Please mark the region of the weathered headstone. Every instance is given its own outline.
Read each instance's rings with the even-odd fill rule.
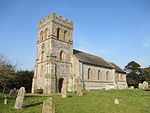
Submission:
[[[42,113],[55,113],[55,104],[52,98],[51,97],[46,99],[45,99],[43,103],[43,106]]]
[[[105,90],[110,90],[110,86],[108,85],[106,85],[105,88]]]
[[[5,95],[4,104],[5,104],[9,103],[7,101],[7,97]]]
[[[18,97],[17,96],[18,91],[17,91],[15,87],[14,89],[10,90],[9,95],[10,96],[14,98]]]
[[[67,96],[67,81],[68,80],[64,79],[63,84],[61,90],[62,98],[66,98]]]
[[[148,83],[149,82],[145,81],[143,83],[143,89],[146,88],[148,88]]]
[[[134,86],[132,86],[128,89],[134,89]]]
[[[115,99],[114,102],[115,104],[119,104],[119,100],[117,99]]]
[[[83,95],[82,90],[82,88],[80,78],[77,78],[76,86],[77,88],[77,94],[78,96],[82,96]]]
[[[141,83],[139,83],[138,87],[140,88],[138,89],[143,89],[143,84]]]
[[[25,88],[23,87],[21,87],[18,92],[18,93],[15,104],[14,108],[17,109],[21,109],[23,102],[25,92]]]

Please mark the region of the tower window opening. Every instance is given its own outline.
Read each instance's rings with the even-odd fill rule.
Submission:
[[[68,37],[66,37],[67,33],[66,29],[64,32],[64,41],[68,41],[67,40],[66,38]]]
[[[58,28],[57,31],[57,39],[61,38],[59,36],[60,32],[60,28]]]
[[[62,50],[60,53],[60,61],[64,62],[62,61],[64,61],[64,52]]]

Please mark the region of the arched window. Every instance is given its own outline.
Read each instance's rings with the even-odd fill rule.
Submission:
[[[107,70],[106,75],[106,80],[109,81],[110,75],[109,77],[109,72]]]
[[[64,41],[67,41],[67,31],[65,29],[64,34]]]
[[[91,80],[92,80],[92,72],[90,68],[88,70],[88,79]]]
[[[57,39],[61,38],[59,36],[60,32],[60,28],[57,28]]]
[[[98,74],[98,80],[100,80],[100,77],[101,73],[99,69]]]
[[[48,29],[46,27],[45,32],[45,39],[48,39]]]
[[[43,40],[43,31],[41,31],[40,34],[40,42],[44,41]]]
[[[60,61],[64,61],[64,52],[62,50],[60,53]]]

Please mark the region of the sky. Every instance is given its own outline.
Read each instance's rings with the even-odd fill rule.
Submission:
[[[74,22],[73,41],[74,39],[74,48],[79,50],[93,54],[97,56],[100,56],[108,61],[113,62],[123,68],[131,61],[135,61],[141,65],[141,67],[148,67],[150,64],[150,0],[0,0],[0,54],[5,56],[11,63],[17,65],[18,69],[29,70],[33,70],[36,56],[37,25],[37,22],[52,12]]]

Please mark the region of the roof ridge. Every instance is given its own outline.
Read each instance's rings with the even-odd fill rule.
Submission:
[[[89,55],[92,56],[100,58],[102,60],[113,68],[116,68],[112,65],[106,60],[99,56],[98,56],[85,52],[79,50],[73,49],[73,50],[81,52]]]
[[[115,69],[116,68],[112,65],[106,60],[99,56],[97,57],[99,57],[104,61],[107,63]]]
[[[113,62],[109,62],[111,63],[118,67],[120,69],[124,72],[125,72],[125,71]]]

